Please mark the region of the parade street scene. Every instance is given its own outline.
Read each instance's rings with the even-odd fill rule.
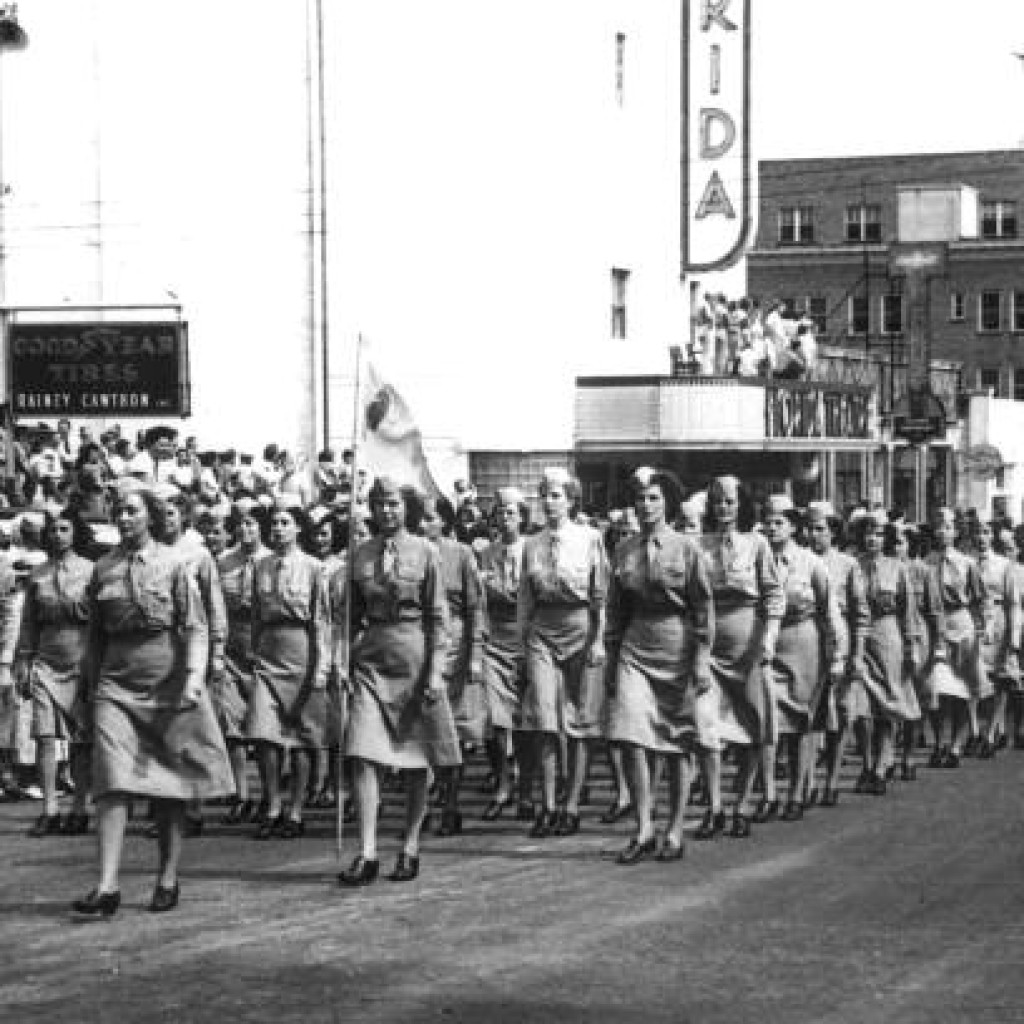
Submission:
[[[1012,0],[646,0],[178,0],[0,0],[0,1023],[575,1022],[694,1024],[996,1024],[1024,1021],[1024,237],[1024,3]]]

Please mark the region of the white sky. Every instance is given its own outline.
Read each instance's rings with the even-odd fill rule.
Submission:
[[[218,448],[237,441],[250,447],[294,434],[293,400],[300,372],[281,359],[281,351],[302,343],[305,277],[303,223],[305,150],[302,0],[20,0],[19,15],[32,40],[28,51],[3,56],[3,177],[14,189],[5,206],[9,302],[93,301],[100,295],[95,255],[97,192],[102,196],[104,300],[167,302],[171,291],[182,299],[193,328],[194,430]],[[463,158],[444,164],[468,136],[481,140],[472,157],[483,172],[497,159],[486,148],[500,143],[503,124],[525,119],[543,98],[529,92],[529,52],[585,14],[594,0],[323,0],[328,24],[345,25],[335,52],[328,50],[330,101],[351,118],[331,141],[333,170],[372,151],[375,166],[356,170],[362,195],[331,197],[338,240],[377,199],[394,221],[357,239],[360,252],[336,260],[335,273],[348,273],[345,258],[428,269],[430,248],[448,240],[464,249],[493,233],[496,215],[513,231],[515,210],[503,209]],[[1024,0],[754,0],[753,119],[754,159],[1011,148],[1024,140],[1024,65],[1011,52],[1024,49]],[[443,296],[468,325],[472,309],[519,299],[493,290]],[[523,169],[547,189],[560,170],[520,157]],[[422,114],[449,106],[472,120],[439,126]],[[404,298],[384,291],[374,315],[386,325]],[[410,277],[415,302],[429,302],[437,287]],[[665,4],[675,11],[680,0],[603,0],[607,4]],[[473,77],[490,78],[487,94],[474,98]],[[434,208],[421,201],[430,187],[439,200]],[[427,236],[396,245],[403,232]],[[419,223],[402,223],[412,208],[419,211]],[[218,251],[227,236],[235,248]]]

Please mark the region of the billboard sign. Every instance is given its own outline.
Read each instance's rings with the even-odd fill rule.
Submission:
[[[724,269],[738,262],[744,251],[751,225],[750,146],[750,0],[683,0],[681,72],[682,269],[684,273]]]
[[[57,416],[80,417],[144,417],[187,416],[190,411],[187,336],[187,325],[182,321],[117,323],[110,322],[36,323],[11,321],[7,324],[9,401],[14,418]]]

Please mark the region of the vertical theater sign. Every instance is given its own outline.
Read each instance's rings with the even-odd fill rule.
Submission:
[[[750,98],[750,0],[682,0],[681,124],[682,214],[682,271],[687,273],[725,269],[740,260],[751,226],[749,102]]]

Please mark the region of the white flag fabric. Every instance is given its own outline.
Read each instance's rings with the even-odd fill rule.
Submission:
[[[365,380],[361,389],[361,431],[359,457],[360,465],[373,477],[388,476],[403,484],[411,484],[427,496],[438,497],[440,491],[430,471],[423,448],[422,435],[405,401],[390,382],[386,380],[370,361],[364,363]]]

